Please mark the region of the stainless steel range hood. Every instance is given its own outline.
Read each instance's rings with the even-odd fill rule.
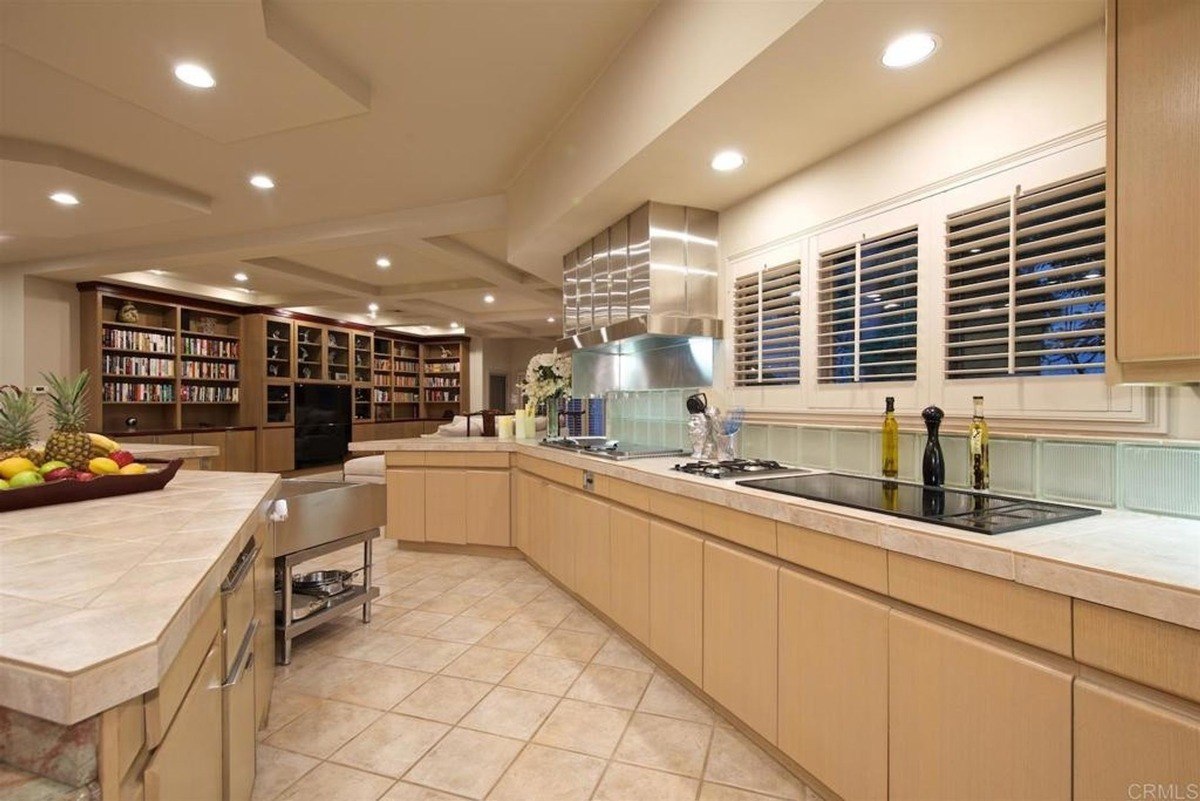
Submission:
[[[563,312],[564,338],[558,342],[558,350],[573,353],[573,392],[577,397],[600,394],[611,389],[649,389],[710,386],[715,342],[723,334],[718,312],[717,212],[650,201],[563,257]]]

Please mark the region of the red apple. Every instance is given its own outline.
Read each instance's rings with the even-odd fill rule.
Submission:
[[[51,471],[44,476],[45,480],[50,482],[64,480],[72,480],[75,476],[75,471],[68,467],[63,467]]]
[[[87,471],[75,471],[74,475],[75,481],[86,482],[94,480],[99,477],[98,476]]]
[[[123,467],[135,461],[135,458],[133,454],[126,450],[118,450],[111,452],[107,457],[111,459],[120,467]]]

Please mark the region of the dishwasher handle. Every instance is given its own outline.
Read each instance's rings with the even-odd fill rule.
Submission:
[[[222,584],[221,589],[222,594],[226,595],[234,593],[240,588],[246,577],[250,572],[261,550],[261,545],[252,539],[241,553],[230,572]]]
[[[233,670],[228,679],[221,685],[223,689],[237,685],[241,681],[242,675],[254,665],[255,653],[253,646],[260,622],[256,618],[247,630],[238,652],[237,661]]]

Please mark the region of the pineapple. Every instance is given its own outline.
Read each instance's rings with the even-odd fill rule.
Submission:
[[[53,429],[45,444],[44,459],[62,461],[77,470],[85,470],[92,455],[92,442],[85,430],[87,423],[87,413],[86,409],[88,372],[84,371],[73,380],[52,374],[42,374],[49,387],[48,395]]]
[[[25,458],[37,465],[41,465],[43,461],[42,452],[32,447],[37,409],[36,397],[13,386],[0,387],[0,461],[14,457]]]

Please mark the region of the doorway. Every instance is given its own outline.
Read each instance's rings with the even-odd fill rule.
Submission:
[[[508,379],[507,374],[501,373],[490,373],[488,379],[488,391],[486,408],[507,411]]]

